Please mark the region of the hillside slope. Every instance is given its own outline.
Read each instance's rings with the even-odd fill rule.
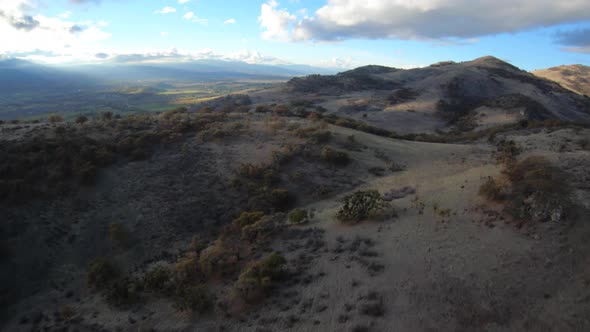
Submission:
[[[533,71],[532,73],[537,76],[554,81],[573,91],[583,95],[590,95],[590,67],[577,64],[579,65],[566,65]]]
[[[563,121],[590,123],[590,100],[568,90],[553,82],[530,74],[494,57],[484,57],[475,60],[461,63],[445,62],[422,68],[406,70],[376,66],[363,67],[331,76],[314,75],[301,78],[295,78],[288,82],[284,89],[262,92],[257,95],[259,103],[278,102],[286,103],[303,100],[311,107],[321,106],[328,112],[362,121],[371,125],[403,133],[418,133],[445,130],[457,124],[460,130],[486,127],[523,120],[542,120],[553,119]]]
[[[0,278],[0,329],[11,331],[188,331],[468,331],[479,330],[514,331],[589,330],[590,305],[588,282],[590,175],[589,129],[575,126],[506,130],[467,144],[443,144],[393,139],[300,117],[249,113],[191,113],[177,109],[157,116],[134,116],[75,124],[0,124]],[[524,183],[524,197],[512,193],[521,187],[508,183],[490,200],[481,191],[492,177],[497,178],[529,158],[552,166],[523,173],[531,183]],[[368,215],[345,223],[338,220],[348,196],[376,190],[386,203]],[[556,203],[539,206],[538,190],[563,194]]]

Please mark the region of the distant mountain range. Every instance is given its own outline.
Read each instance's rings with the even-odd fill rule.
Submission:
[[[87,88],[115,82],[120,83],[143,81],[193,81],[242,80],[285,80],[293,77],[319,73],[324,74],[335,73],[330,70],[302,65],[271,65],[251,64],[235,61],[205,60],[179,63],[161,64],[108,64],[65,66],[48,66],[17,59],[0,60],[0,93],[39,90],[55,90],[74,87]]]
[[[552,80],[573,91],[582,94],[590,96],[590,67],[577,64],[575,65],[565,65],[541,70],[533,71],[533,74],[537,75],[537,76]]]

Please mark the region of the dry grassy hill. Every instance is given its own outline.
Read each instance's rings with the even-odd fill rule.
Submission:
[[[252,94],[253,100],[258,104],[281,103],[312,109],[318,108],[326,113],[347,117],[401,134],[432,133],[439,131],[481,129],[526,120],[554,120],[590,123],[590,100],[570,91],[551,81],[540,78],[493,57],[485,57],[463,63],[445,62],[422,68],[406,70],[376,66],[363,67],[331,76],[314,75],[302,78],[294,78],[284,87]]]
[[[532,72],[536,76],[554,81],[571,90],[582,95],[590,95],[590,67],[582,65],[565,65],[541,70],[537,70]]]
[[[303,113],[297,106],[272,105],[231,109],[227,104],[198,114],[181,109],[154,115],[96,119],[83,123],[0,124],[0,290],[2,330],[10,331],[190,331],[360,331],[589,330],[590,296],[588,289],[590,170],[589,129],[579,125],[544,122],[497,127],[466,137],[446,133],[400,139],[374,129],[318,112]]]

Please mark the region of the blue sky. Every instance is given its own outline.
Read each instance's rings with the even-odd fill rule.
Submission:
[[[132,61],[187,61],[199,59],[220,59],[272,64],[291,63],[327,67],[349,68],[369,64],[380,64],[403,68],[428,65],[443,60],[464,61],[487,55],[493,55],[528,70],[575,63],[590,65],[590,0],[551,1],[543,0],[508,0],[485,1],[459,0],[272,0],[268,1],[152,0],[0,0],[0,54],[4,57],[18,57],[50,63],[94,63]]]

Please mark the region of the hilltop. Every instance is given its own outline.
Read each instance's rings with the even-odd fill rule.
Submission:
[[[590,67],[582,65],[564,65],[562,66],[554,67],[546,69],[538,70],[532,72],[534,75],[554,81],[560,84],[564,87],[582,95],[590,95]]]
[[[406,70],[376,66],[364,67],[334,75],[314,75],[290,80],[285,87],[252,95],[259,103],[278,102],[285,103],[303,101],[308,105],[325,109],[326,113],[348,117],[371,125],[400,133],[432,133],[438,130],[449,130],[454,125],[464,128],[485,128],[496,125],[517,122],[521,120],[554,120],[590,123],[590,100],[570,91],[551,81],[540,78],[493,57],[485,57],[463,63],[445,62],[426,67]]]

